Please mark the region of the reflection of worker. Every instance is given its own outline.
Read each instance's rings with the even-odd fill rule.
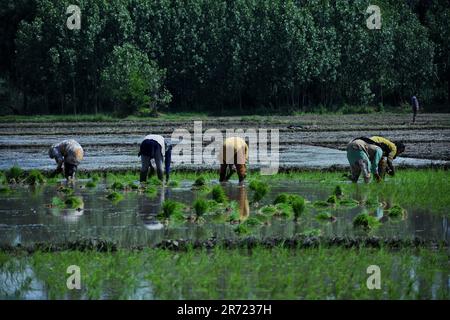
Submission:
[[[376,143],[382,148],[383,152],[383,159],[380,165],[382,167],[382,171],[380,171],[380,176],[383,176],[385,171],[392,176],[396,175],[395,174],[395,170],[393,165],[393,161],[397,156],[405,151],[405,145],[401,142],[397,141],[393,142],[383,137],[378,136],[374,136],[369,139]]]
[[[79,163],[83,160],[84,152],[80,144],[76,141],[72,139],[69,139],[53,145],[49,150],[49,157],[57,162],[57,167],[53,174],[61,173],[63,169],[62,168],[64,165],[64,175],[67,179],[74,178]]]
[[[413,123],[415,123],[416,116],[419,110],[419,102],[415,94],[411,99],[411,103],[413,115]]]
[[[228,181],[233,173],[233,165],[235,166],[239,178],[239,182],[243,182],[246,176],[246,162],[248,159],[248,147],[244,139],[237,137],[231,137],[226,139],[225,140],[222,149],[219,155],[220,167],[220,182]]]
[[[149,230],[158,230],[163,228],[163,225],[159,222],[157,218],[157,214],[161,211],[162,205],[166,198],[170,198],[170,189],[166,189],[163,185],[159,192],[159,194],[149,199],[148,197],[140,197],[138,200],[138,211],[137,211],[139,215],[142,220],[144,227]]]
[[[243,185],[239,187],[239,197],[238,201],[239,203],[240,221],[243,221],[247,219],[249,215],[250,211],[249,204],[246,187]]]
[[[347,147],[347,157],[350,164],[351,170],[351,179],[353,182],[357,182],[362,171],[364,180],[367,184],[369,182],[371,177],[371,173],[374,175],[377,181],[381,180],[378,169],[378,166],[383,154],[382,149],[378,146],[374,144],[369,143],[359,138],[350,142]]]
[[[140,150],[138,154],[141,158],[141,164],[140,181],[144,183],[147,179],[148,172],[150,168],[150,175],[153,175],[154,169],[151,163],[151,160],[154,159],[156,165],[156,169],[158,178],[162,181],[163,179],[163,160],[165,164],[166,181],[170,180],[169,179],[170,169],[172,149],[172,145],[170,141],[165,139],[160,135],[147,135],[142,142],[140,146]]]

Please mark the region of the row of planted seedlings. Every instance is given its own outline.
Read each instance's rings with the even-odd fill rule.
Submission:
[[[158,217],[167,224],[188,221],[198,223],[205,223],[205,216],[211,217],[211,222],[227,222],[235,226],[236,234],[248,234],[258,227],[269,223],[272,218],[291,220],[299,222],[300,217],[314,207],[318,213],[314,217],[321,221],[335,222],[336,218],[330,211],[339,206],[348,207],[364,206],[365,210],[354,218],[353,223],[355,227],[371,230],[376,229],[381,223],[377,218],[366,210],[375,208],[381,205],[378,200],[372,198],[362,202],[345,196],[342,187],[337,184],[333,193],[325,200],[318,200],[312,203],[300,196],[293,194],[281,193],[276,196],[272,204],[259,207],[260,202],[268,193],[270,189],[267,183],[259,180],[251,180],[249,187],[253,194],[251,204],[255,213],[248,217],[240,217],[238,201],[229,201],[221,185],[210,186],[204,177],[200,176],[192,183],[192,188],[199,195],[190,207],[172,200],[165,200]],[[147,183],[136,183],[136,175],[132,173],[118,175],[107,173],[104,178],[111,183],[108,187],[109,192],[106,197],[114,203],[122,201],[124,192],[136,192],[146,194],[151,198],[155,197],[162,182],[155,177],[150,178]],[[26,172],[19,167],[15,166],[0,175],[0,193],[12,192],[9,184],[41,185],[47,181],[56,182],[56,178],[52,177],[47,180],[39,170],[33,170]],[[49,208],[83,210],[83,199],[74,195],[73,188],[62,185],[57,190],[59,195],[52,198]],[[388,217],[394,219],[398,219],[406,216],[406,211],[398,205],[394,205],[386,210]],[[96,188],[100,178],[100,174],[87,174],[90,179],[82,188]],[[180,184],[176,179],[168,183],[168,187],[176,187]],[[313,234],[318,230],[312,230]]]

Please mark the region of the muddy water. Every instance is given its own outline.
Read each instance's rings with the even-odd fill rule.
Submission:
[[[281,145],[279,152],[279,168],[309,168],[348,167],[348,161],[345,151],[324,147],[305,145]],[[138,144],[138,137],[131,138],[135,143],[114,145],[107,143],[85,147],[85,158],[80,166],[80,170],[100,170],[123,169],[137,170],[140,165],[140,160],[137,156]],[[50,170],[55,168],[54,161],[48,158],[47,147],[28,147],[24,148],[14,148],[2,149],[0,156],[0,170],[7,170],[15,164],[27,170],[32,169]],[[212,165],[216,159],[212,154],[204,154],[202,164],[194,164],[193,156],[186,155],[173,154],[172,158],[174,170],[184,168],[197,170],[202,169],[216,169],[218,165]],[[441,164],[448,164],[448,161],[410,158],[400,157],[394,161],[398,167],[407,166],[420,167]],[[250,167],[254,169],[261,166],[257,163],[250,163]]]
[[[58,194],[57,187],[52,185],[33,188],[16,187],[12,193],[0,196],[0,244],[26,245],[38,242],[61,242],[83,238],[100,238],[115,241],[119,246],[154,245],[165,239],[183,239],[202,240],[212,237],[220,239],[238,237],[229,223],[217,223],[207,216],[204,225],[187,222],[166,227],[159,223],[156,218],[165,199],[180,201],[190,207],[198,192],[191,190],[190,182],[183,182],[178,188],[160,187],[155,198],[150,198],[146,195],[135,192],[126,192],[123,200],[116,204],[105,198],[109,192],[106,184],[100,184],[93,190],[84,188],[85,181],[79,181],[73,186],[75,195],[80,196],[85,204],[80,210],[49,208],[52,198]],[[378,217],[383,224],[372,234],[389,238],[396,237],[406,239],[417,237],[429,240],[449,240],[450,232],[447,218],[433,213],[421,211],[411,207],[406,207],[407,215],[403,220],[392,220],[387,218],[383,208],[369,209],[369,213]],[[320,222],[314,217],[319,210],[311,207],[309,213],[298,223],[279,218],[272,219],[271,223],[256,229],[252,235],[263,238],[272,236],[287,237],[313,229],[318,229],[326,236],[343,236],[360,235],[361,231],[355,230],[352,225],[352,219],[366,208],[360,207],[348,208],[326,209],[337,218],[335,222]],[[289,192],[304,196],[308,201],[325,200],[332,192],[332,187],[320,183],[284,181],[273,183],[270,194],[257,207],[251,203],[252,194],[245,186],[241,187],[235,181],[224,185],[229,198],[238,202],[241,216],[246,217],[254,215],[261,206],[271,203],[279,192]],[[396,199],[379,199],[380,203],[394,201]],[[365,197],[354,194],[353,198]]]

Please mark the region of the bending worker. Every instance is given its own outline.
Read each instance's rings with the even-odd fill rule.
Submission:
[[[369,139],[376,143],[382,148],[383,152],[383,159],[381,165],[381,169],[380,176],[383,177],[385,172],[392,176],[396,175],[395,174],[395,170],[393,165],[393,161],[397,156],[405,151],[405,145],[401,142],[397,141],[393,142],[383,137],[379,136],[373,136]]]
[[[246,176],[246,162],[248,159],[248,146],[245,141],[245,140],[239,137],[230,137],[225,140],[222,149],[219,155],[220,169],[220,182],[228,181],[234,172],[233,165],[235,166],[239,179],[239,183],[243,182]]]
[[[76,141],[72,139],[69,139],[53,145],[49,150],[49,157],[57,162],[57,167],[53,174],[54,175],[61,173],[63,171],[62,167],[64,166],[64,175],[66,179],[74,178],[78,166],[83,159],[84,155],[84,152],[80,144]]]
[[[165,139],[160,135],[147,135],[144,139],[140,145],[140,150],[138,154],[141,158],[141,162],[140,181],[144,183],[147,179],[148,172],[150,168],[150,176],[154,174],[154,169],[150,160],[154,159],[156,166],[156,170],[159,180],[163,181],[163,160],[165,165],[166,183],[169,179],[172,150],[172,145],[170,141]]]
[[[381,177],[379,173],[379,164],[382,158],[383,153],[381,148],[375,144],[369,143],[364,140],[364,138],[357,138],[350,142],[347,146],[347,157],[350,164],[351,170],[351,180],[356,183],[358,180],[361,173],[362,172],[365,183],[369,183],[371,178],[371,172],[377,181],[377,182],[381,181]]]

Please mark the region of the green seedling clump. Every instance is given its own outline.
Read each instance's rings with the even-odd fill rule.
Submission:
[[[154,176],[152,177],[148,180],[148,184],[150,185],[157,186],[161,186],[163,184],[161,180],[158,180],[160,179]]]
[[[304,212],[306,207],[305,200],[302,198],[300,197],[296,199],[291,204],[295,219],[298,219]]]
[[[4,185],[0,186],[0,194],[5,194],[11,192],[11,189],[7,186],[2,186]]]
[[[74,209],[78,209],[83,207],[83,201],[81,197],[73,196],[68,196],[64,202],[65,206]]]
[[[331,213],[327,212],[320,212],[316,217],[316,219],[324,221],[325,220],[334,220],[335,218]]]
[[[403,208],[398,205],[395,205],[389,209],[388,210],[388,216],[392,218],[397,218],[402,217],[405,213],[406,212]]]
[[[5,176],[8,183],[18,183],[22,177],[23,175],[23,171],[20,167],[16,166],[14,166],[5,172]]]
[[[86,187],[89,188],[95,188],[97,186],[96,182],[92,181],[88,181],[90,182],[87,182]]]
[[[245,220],[244,224],[250,227],[253,227],[258,226],[262,224],[260,220],[254,217],[251,217],[246,220]]]
[[[341,186],[339,185],[337,185],[334,190],[333,194],[337,197],[339,198],[343,196],[344,194]]]
[[[55,197],[52,198],[51,206],[53,207],[57,207],[63,209],[61,208],[65,208],[65,206],[66,206],[64,201],[60,198],[55,196]]]
[[[130,182],[129,184],[128,182],[127,189],[131,190],[135,190],[139,189],[139,186],[134,183],[135,182]]]
[[[264,215],[272,216],[272,215],[276,214],[277,210],[276,206],[272,205],[268,205],[263,207],[260,209],[260,212]]]
[[[319,200],[318,200],[314,202],[313,205],[315,207],[327,207],[331,204],[325,201]]]
[[[156,187],[154,186],[150,186],[145,189],[145,193],[149,198],[153,198],[157,195],[157,191],[158,191]]]
[[[286,193],[280,193],[275,199],[273,203],[275,205],[281,203],[288,203],[289,199],[289,195]]]
[[[322,235],[322,231],[321,230],[316,228],[311,228],[313,229],[308,229],[300,233],[300,235],[307,237],[318,237]]]
[[[193,187],[198,187],[196,188],[202,187],[206,185],[206,179],[202,176],[198,177],[195,181],[194,180]]]
[[[36,185],[45,183],[45,179],[41,172],[38,170],[34,169],[29,172],[25,180],[25,183],[29,185]]]
[[[234,228],[234,232],[235,232],[240,235],[250,234],[250,230],[249,228],[246,224],[242,223],[241,223]]]
[[[124,184],[121,182],[117,181],[113,183],[110,187],[110,189],[115,190],[124,190],[125,188]]]
[[[250,183],[249,187],[253,192],[254,190],[253,201],[253,202],[257,202],[261,201],[268,192],[269,191],[269,187],[267,183],[255,180],[254,180]]]
[[[180,181],[175,180],[171,180],[170,182],[169,180],[168,186],[171,187],[178,187],[180,183],[178,182]]]
[[[106,196],[107,198],[108,199],[114,202],[117,202],[123,199],[123,195],[122,194],[115,191],[114,191],[110,193]]]
[[[292,218],[293,214],[293,209],[291,205],[286,203],[280,203],[276,205],[277,212],[276,212],[275,216],[278,216],[286,218]]]
[[[198,199],[194,202],[193,206],[197,217],[200,217],[204,215],[208,210],[208,204],[207,200],[203,199]]]
[[[165,200],[162,206],[162,210],[159,215],[160,217],[165,219],[176,218],[182,218],[183,215],[181,211],[181,204],[175,201],[171,200]]]
[[[74,193],[72,192],[74,192],[72,188],[62,186],[58,188],[57,191],[63,193],[67,195],[70,195]]]
[[[218,185],[213,187],[212,192],[211,190],[213,200],[214,200],[219,203],[223,203],[227,202],[227,197],[225,193],[225,192],[221,186]]]
[[[353,226],[356,227],[360,227],[369,230],[373,229],[379,226],[380,222],[374,217],[369,215],[366,213],[362,213],[360,214],[354,218],[353,222]]]
[[[336,205],[338,202],[337,196],[333,194],[334,195],[332,195],[327,199],[327,203],[334,205]]]
[[[343,199],[339,201],[339,204],[343,206],[354,207],[358,206],[359,204],[359,202],[353,199]]]

